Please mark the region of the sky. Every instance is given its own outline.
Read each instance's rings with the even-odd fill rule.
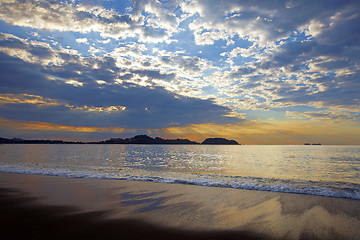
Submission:
[[[56,139],[90,141],[119,137],[123,138],[141,134],[166,138],[185,138],[196,141],[201,141],[208,137],[223,137],[235,140],[242,144],[302,144],[306,142],[328,144],[360,144],[360,0],[330,0],[319,1],[307,0],[275,0],[271,1],[241,0],[166,0],[88,0],[82,1],[0,0],[0,137],[32,139]]]

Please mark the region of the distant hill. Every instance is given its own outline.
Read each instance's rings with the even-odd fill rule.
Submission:
[[[199,143],[185,139],[164,139],[159,137],[153,138],[146,135],[138,135],[131,138],[124,138],[126,139],[118,138],[114,138],[100,142],[98,143],[111,144],[199,144]]]
[[[0,144],[13,143],[14,141],[10,139],[5,138],[1,138],[0,136]]]
[[[78,144],[82,142],[68,142],[60,140],[26,140],[19,138],[11,138],[13,139],[1,138],[0,136],[0,144]]]
[[[239,143],[234,140],[228,140],[224,138],[208,138],[205,140],[200,144],[209,145],[239,145]]]
[[[112,138],[107,140],[95,142],[75,142],[59,140],[25,140],[20,138],[16,138],[10,139],[0,137],[0,144],[183,144],[181,145],[190,144],[199,144],[198,142],[187,140],[189,139],[165,139],[158,137],[153,138],[149,136],[145,135],[137,135],[130,138]],[[220,145],[239,145],[236,141],[232,140],[228,140],[224,138],[208,138],[200,144],[204,145],[208,144],[215,145],[215,144]]]
[[[315,143],[309,144],[311,143],[306,143],[303,145],[323,145],[320,143]]]

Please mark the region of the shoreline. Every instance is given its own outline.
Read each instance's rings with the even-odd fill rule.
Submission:
[[[49,176],[67,178],[77,178],[119,181],[132,181],[147,182],[169,184],[191,185],[192,186],[233,189],[239,190],[262,191],[267,192],[295,194],[335,198],[356,200],[360,200],[360,196],[357,192],[357,188],[353,186],[351,194],[347,185],[347,190],[341,192],[342,189],[334,189],[316,186],[307,187],[305,191],[301,188],[297,188],[291,185],[286,184],[278,187],[279,183],[266,185],[254,186],[251,180],[247,182],[245,181],[241,187],[221,182],[212,182],[205,178],[198,177],[197,180],[206,180],[204,181],[197,181],[177,179],[175,178],[143,176],[119,176],[115,177],[104,174],[95,176],[90,172],[85,171],[75,174],[70,174],[66,171],[61,170],[57,171],[51,170],[51,172],[31,170],[18,170],[4,167],[4,168],[0,169],[0,173],[19,174],[42,176]],[[344,183],[351,185],[360,185],[356,183]],[[308,183],[305,179],[303,182],[298,181],[298,183]],[[315,184],[314,180],[310,183]]]
[[[191,185],[171,184],[123,180],[73,178],[65,177],[8,173],[0,173],[0,196],[1,230],[9,234],[18,232],[14,229],[23,229],[22,234],[12,239],[32,238],[41,239],[49,237],[53,239],[116,239],[120,234],[127,239],[272,239],[356,239],[360,234],[360,201],[356,200],[287,193],[207,187]],[[62,229],[70,236],[49,236]]]

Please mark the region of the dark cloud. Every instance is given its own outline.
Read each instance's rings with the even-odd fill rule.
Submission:
[[[192,123],[217,122],[232,122],[240,120],[222,116],[230,112],[229,108],[217,105],[211,100],[202,100],[194,98],[181,96],[167,91],[162,87],[156,86],[149,88],[127,83],[106,85],[93,84],[92,78],[100,78],[107,82],[112,83],[120,70],[116,67],[112,58],[105,58],[94,61],[101,66],[101,70],[92,68],[92,65],[83,65],[79,62],[66,64],[60,67],[44,67],[39,64],[29,63],[1,53],[0,58],[0,69],[2,73],[0,91],[2,93],[22,94],[26,93],[57,101],[61,105],[29,104],[7,103],[0,106],[1,117],[13,120],[47,122],[57,124],[77,126],[144,128],[163,128],[176,121],[181,127]],[[154,79],[172,80],[175,74],[163,74],[158,71],[144,70],[135,70],[131,72]],[[126,106],[126,111],[110,112],[96,112],[79,109],[85,106],[89,108],[116,106]],[[83,82],[83,87],[67,84],[65,80],[70,78]],[[69,59],[78,59],[67,55],[62,55]],[[49,80],[48,76],[52,76],[56,80]],[[77,73],[79,70],[82,74]]]
[[[275,69],[290,65],[295,65],[293,64],[302,65],[307,65],[307,60],[311,59],[307,56],[312,50],[317,43],[310,41],[305,41],[300,43],[298,42],[290,42],[286,43],[279,47],[275,53],[270,55],[268,59],[263,59],[256,64],[259,68],[264,69]]]
[[[130,15],[126,14],[124,15],[113,15],[113,19],[116,21],[123,23],[125,22],[126,23],[130,25],[131,24],[133,24],[133,20],[132,20]],[[101,18],[102,21],[104,22],[109,21],[110,24],[112,22],[108,20],[110,19]]]
[[[147,37],[157,38],[161,38],[167,35],[167,33],[166,29],[150,27],[145,27],[144,30],[144,36]]]
[[[52,55],[52,51],[49,49],[44,47],[32,46],[31,46],[28,51],[30,54],[39,58],[50,58]]]
[[[80,57],[78,55],[74,55],[66,53],[61,52],[59,53],[58,53],[61,59],[62,59],[66,62],[75,62],[75,63],[79,61]]]
[[[48,88],[49,82],[45,81],[46,75],[40,71],[43,70],[41,66],[37,64],[27,63],[20,59],[12,57],[0,52],[0,69],[1,75],[0,93],[29,93],[38,89]]]
[[[251,67],[241,66],[242,67],[238,67],[235,71],[232,71],[231,75],[230,73],[230,77],[236,79],[245,75],[248,75],[256,71],[256,69]]]
[[[169,81],[174,80],[175,76],[175,73],[162,73],[158,70],[133,70],[132,72],[140,75],[141,77],[146,76],[150,78],[151,79],[159,79]]]
[[[310,87],[305,87],[298,89],[296,89],[290,86],[278,86],[274,91],[280,98],[273,101],[275,102],[294,103],[307,104],[311,102],[315,102],[319,101],[324,102],[326,107],[334,106],[338,106],[342,107],[346,106],[351,107],[358,107],[360,103],[359,98],[360,87],[359,78],[360,74],[357,73],[350,76],[334,77],[327,77],[319,79],[312,82],[320,82],[327,88],[324,91],[314,92],[314,89],[310,89]]]
[[[82,11],[78,11],[74,13],[75,20],[80,21],[82,21],[90,19],[94,19],[97,17],[93,14],[88,12]]]
[[[6,38],[5,35],[6,34],[0,33],[0,47],[11,48],[23,49],[27,48],[27,45],[20,40],[16,38]]]
[[[166,56],[161,58],[162,63],[169,64],[175,67],[179,68],[184,71],[192,71],[197,72],[201,71],[201,65],[202,63],[200,58],[198,57],[191,57],[179,55],[173,55],[171,56]]]

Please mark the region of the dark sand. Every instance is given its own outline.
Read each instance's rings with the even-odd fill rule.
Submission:
[[[1,239],[360,239],[360,201],[354,200],[303,195],[206,187],[176,184],[164,184],[147,182],[70,178],[0,173],[0,229]]]

